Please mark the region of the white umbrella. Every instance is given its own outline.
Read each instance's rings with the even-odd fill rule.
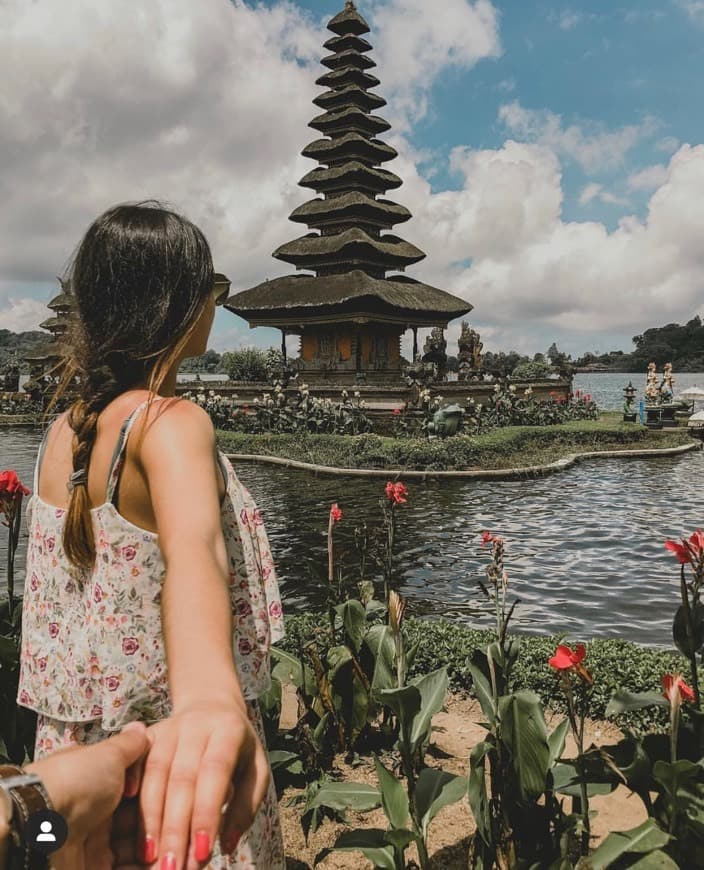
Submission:
[[[696,386],[693,386],[682,392],[677,398],[677,400],[692,402],[692,401],[697,402],[704,401],[704,388],[700,388]]]

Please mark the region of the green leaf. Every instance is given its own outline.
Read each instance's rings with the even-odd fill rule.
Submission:
[[[318,864],[333,851],[359,851],[380,870],[396,870],[396,865],[393,845],[389,843],[386,832],[378,829],[363,829],[343,832],[338,838],[333,847],[324,849],[316,856],[314,864]]]
[[[483,713],[492,727],[496,717],[496,707],[495,707],[487,657],[480,649],[475,649],[473,653],[468,667],[472,677],[473,689],[478,699]]]
[[[303,678],[303,668],[300,660],[294,656],[282,649],[275,646],[271,648],[271,654],[273,659],[276,663],[272,671],[272,676],[283,683],[292,683],[298,688],[302,688]]]
[[[423,837],[426,838],[429,824],[442,808],[462,799],[467,791],[468,782],[466,777],[454,775],[442,770],[433,768],[423,768],[417,780],[414,798],[417,816],[420,821]]]
[[[407,671],[410,671],[412,667],[416,657],[416,655],[420,647],[420,639],[406,651],[406,663]]]
[[[444,667],[414,680],[412,684],[419,692],[421,701],[420,708],[413,720],[411,728],[411,751],[415,752],[418,748],[429,740],[431,728],[432,719],[443,707],[447,693],[449,682],[447,671]]]
[[[328,678],[331,682],[341,667],[352,661],[353,656],[351,650],[346,646],[335,646],[330,649],[327,654],[328,674]]]
[[[306,810],[324,806],[338,811],[349,809],[359,812],[366,812],[381,806],[381,794],[378,788],[363,783],[349,782],[325,782],[306,805]]]
[[[590,857],[589,862],[590,870],[605,870],[609,867],[618,859],[627,854],[632,853],[644,854],[661,849],[671,840],[670,836],[659,828],[653,819],[649,819],[637,827],[628,831],[611,833]]]
[[[674,861],[667,853],[661,850],[655,850],[640,857],[628,862],[627,866],[628,870],[681,870],[681,866]]]
[[[299,754],[280,750],[272,750],[267,753],[272,772],[280,768],[287,769],[292,773],[302,773],[302,763]]]
[[[687,613],[683,604],[678,607],[673,622],[673,639],[677,647],[684,656],[691,659],[699,652],[704,644],[704,604],[698,602],[694,608],[690,608],[693,632],[690,640],[687,622]]]
[[[391,631],[388,625],[378,624],[370,627],[364,642],[372,654],[374,661],[374,669],[371,682],[372,691],[378,691],[384,689],[393,689],[396,685],[396,677],[394,665],[394,645]]]
[[[336,606],[335,611],[340,616],[344,628],[345,634],[355,652],[359,652],[363,639],[367,629],[366,616],[366,612],[361,602],[355,599],[351,599],[341,604]]]
[[[377,693],[381,703],[387,705],[397,716],[400,727],[400,739],[410,751],[412,725],[421,707],[421,695],[415,684],[391,690],[383,690]]]
[[[393,829],[404,829],[409,817],[409,802],[407,793],[402,783],[383,765],[376,755],[374,759],[382,797],[382,807]]]
[[[474,745],[470,755],[470,772],[468,782],[468,797],[479,835],[487,846],[491,846],[492,838],[486,780],[486,759],[494,749],[494,745],[486,740]]]
[[[636,693],[631,693],[619,688],[614,694],[606,709],[606,716],[608,717],[620,714],[624,712],[637,710],[652,706],[669,707],[668,701],[660,694],[656,692]]]
[[[569,726],[569,721],[566,717],[551,733],[548,737],[548,743],[550,755],[549,764],[551,768],[563,755]]]
[[[510,750],[512,757],[512,764],[521,798],[527,801],[533,800],[545,791],[547,774],[550,762],[550,752],[547,740],[547,731],[540,699],[535,693],[528,691],[519,691],[499,699],[499,715],[501,723],[501,740]]]

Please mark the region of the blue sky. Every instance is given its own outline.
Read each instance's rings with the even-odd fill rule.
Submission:
[[[390,103],[380,113],[395,124],[388,138],[402,155],[390,167],[405,179],[393,198],[409,207],[415,218],[397,231],[429,254],[410,274],[463,296],[476,306],[470,318],[490,349],[544,350],[554,340],[572,353],[630,347],[631,337],[651,325],[686,320],[703,310],[704,118],[699,105],[704,66],[704,2],[697,0],[567,3],[506,0],[359,0],[358,7],[371,24],[381,93]],[[152,0],[135,11],[109,0],[75,0],[62,11],[53,0],[6,0],[0,11],[0,152],[5,157],[0,187],[0,328],[30,329],[43,320],[60,272],[88,222],[112,202],[153,196],[173,203],[205,228],[219,268],[233,278],[233,289],[243,289],[291,269],[271,259],[273,249],[302,233],[286,216],[310,195],[296,183],[313,165],[299,156],[300,148],[317,136],[306,124],[319,110],[312,105],[327,20],[343,6],[342,0],[230,0]],[[254,329],[225,311],[217,312],[212,344],[218,351],[244,344],[279,344],[276,332]]]

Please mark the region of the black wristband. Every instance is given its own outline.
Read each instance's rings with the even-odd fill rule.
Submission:
[[[27,837],[27,823],[31,815],[37,812],[53,808],[46,789],[38,776],[25,772],[21,767],[13,765],[0,765],[0,789],[9,799],[8,809],[11,813],[9,819],[8,870],[48,870],[49,864],[47,856],[32,850]]]

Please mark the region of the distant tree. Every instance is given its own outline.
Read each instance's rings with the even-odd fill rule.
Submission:
[[[552,365],[559,368],[564,366],[571,361],[570,355],[561,352],[555,342],[553,342],[547,352],[546,355],[551,364]]]
[[[223,353],[221,359],[221,369],[228,374],[230,380],[241,381],[267,381],[267,352],[261,348],[251,347],[244,347],[233,351]]]
[[[532,381],[545,380],[555,373],[555,369],[551,366],[543,362],[533,362],[522,362],[516,366],[511,374],[511,379],[518,381]]]

